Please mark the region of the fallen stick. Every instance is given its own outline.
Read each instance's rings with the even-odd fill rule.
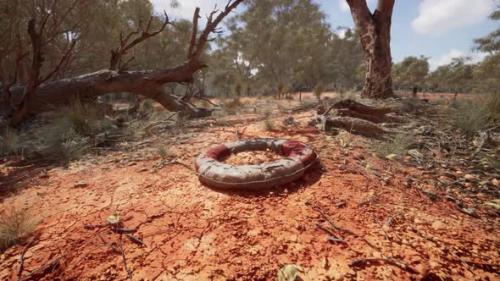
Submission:
[[[42,266],[39,268],[33,271],[27,276],[21,279],[21,281],[35,280],[39,280],[43,278],[46,275],[52,272],[60,266],[60,261],[61,257],[57,257],[47,264]]]
[[[34,243],[34,242],[33,238],[23,249],[23,250],[19,258],[19,267],[17,275],[17,281],[20,281],[21,279],[24,268],[24,258],[27,251]]]
[[[144,242],[140,239],[130,234],[126,234],[126,236],[129,240],[138,245],[141,247],[145,247],[146,246]]]
[[[327,239],[329,241],[341,243],[346,244],[348,244],[345,240],[340,237],[339,237],[334,233],[330,230],[326,228],[319,224],[317,224],[317,227],[325,232],[329,235]]]
[[[331,225],[331,227],[338,231],[342,232],[355,236],[356,238],[360,238],[362,240],[369,246],[372,248],[377,250],[380,251],[380,248],[376,246],[369,241],[365,238],[359,235],[348,229],[343,228],[339,227],[333,223],[333,221],[318,207],[313,206],[313,210],[314,209],[319,212],[324,219]]]
[[[380,138],[380,139],[389,132],[385,130],[381,127],[372,122],[361,119],[349,117],[332,117],[320,116],[323,126],[323,130],[328,131],[334,128],[340,128],[350,132],[356,133],[367,137]]]
[[[127,276],[129,280],[132,280],[133,274],[132,276],[132,272],[129,269],[127,265],[127,263],[125,253],[124,251],[122,238],[120,235],[120,241],[119,248],[121,252],[123,264],[124,264],[124,267],[127,273]]]
[[[363,259],[358,259],[351,262],[350,267],[366,267],[371,265],[372,264],[377,264],[384,263],[395,266],[399,268],[414,274],[418,274],[419,272],[415,269],[404,262],[393,258],[361,258]]]

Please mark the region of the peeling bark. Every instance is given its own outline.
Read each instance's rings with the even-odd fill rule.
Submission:
[[[392,13],[395,0],[379,0],[377,8],[372,14],[369,9],[365,0],[346,0],[350,7],[352,16],[358,32],[364,52],[366,71],[364,86],[362,95],[371,98],[385,98],[393,96],[391,71],[392,69],[392,62],[390,46],[390,34]]]

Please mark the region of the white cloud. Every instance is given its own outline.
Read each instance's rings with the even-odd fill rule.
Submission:
[[[486,19],[489,14],[494,10],[494,1],[488,0],[421,0],[419,7],[419,15],[412,21],[411,25],[416,32],[422,34],[442,33],[451,29],[478,23]]]
[[[436,58],[431,58],[429,61],[430,66],[430,70],[432,71],[436,70],[439,66],[447,65],[447,64],[451,63],[454,58],[466,57],[471,58],[465,63],[472,64],[477,63],[482,61],[486,56],[487,54],[486,53],[470,52],[466,53],[457,49],[451,49],[451,50],[444,54]]]
[[[339,7],[341,11],[345,12],[349,11],[350,7],[349,9],[349,5],[348,5],[346,0],[339,0]]]
[[[227,0],[178,0],[179,5],[176,9],[171,7],[171,0],[152,0],[154,7],[156,12],[161,12],[166,11],[170,18],[178,18],[191,19],[196,7],[199,7],[201,9],[200,16],[208,15],[214,8],[216,4],[218,10],[223,9],[227,3]]]

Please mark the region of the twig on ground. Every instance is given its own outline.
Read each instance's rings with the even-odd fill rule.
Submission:
[[[124,250],[123,245],[122,237],[120,236],[119,242],[120,241],[119,247],[122,257],[123,264],[126,271],[127,272],[127,276],[129,280],[132,280],[133,274],[132,276],[132,272],[129,269],[127,265],[127,262]]]
[[[345,240],[334,233],[330,230],[323,226],[319,224],[317,224],[317,227],[325,232],[329,235],[327,239],[329,241],[341,243],[346,244],[348,244]]]
[[[365,238],[359,235],[348,229],[343,228],[336,225],[333,222],[328,216],[327,214],[322,211],[319,207],[315,206],[313,206],[313,210],[314,209],[321,214],[321,215],[331,226],[331,227],[337,231],[343,232],[361,239],[362,240],[369,246],[372,248],[377,250],[380,251],[380,248],[376,246],[369,241]]]
[[[52,272],[60,266],[60,261],[61,257],[57,257],[48,263],[31,272],[29,275],[21,279],[21,281],[35,280],[39,280],[43,278],[46,274],[48,274]]]
[[[24,268],[24,258],[26,253],[30,247],[34,244],[35,240],[33,239],[28,242],[28,243],[23,249],[23,250],[20,255],[19,260],[19,267],[17,275],[17,280],[20,281],[21,279]]]
[[[145,243],[140,239],[130,234],[125,234],[128,239],[130,240],[134,243],[140,246],[141,247],[145,247]]]
[[[384,263],[395,266],[399,268],[414,274],[418,274],[418,271],[404,262],[403,261],[392,258],[361,258],[363,259],[358,259],[353,261],[350,265],[352,267],[366,267],[371,265],[372,264],[377,264]]]
[[[113,230],[117,233],[122,234],[126,234],[135,233],[136,231],[136,229],[120,228],[116,228]]]

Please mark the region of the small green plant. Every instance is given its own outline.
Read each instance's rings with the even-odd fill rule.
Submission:
[[[320,83],[321,84],[317,84],[314,89],[314,95],[318,101],[321,100],[321,96],[324,91],[324,88],[322,84]]]
[[[373,150],[376,155],[380,157],[385,157],[393,155],[401,156],[405,154],[407,149],[413,144],[414,137],[410,134],[404,133],[400,133],[395,135],[392,139],[373,145]]]
[[[32,233],[35,228],[37,223],[27,211],[18,209],[12,208],[13,209],[7,210],[0,214],[0,252],[3,252],[10,247],[14,245],[27,238]]]
[[[450,106],[448,115],[452,125],[456,128],[470,135],[489,128],[500,122],[500,95],[496,94],[489,94],[487,95],[482,95],[471,101],[454,101]]]
[[[145,99],[145,100],[141,102],[139,110],[140,111],[145,113],[149,113],[153,112],[154,108],[153,101],[149,99]]]

